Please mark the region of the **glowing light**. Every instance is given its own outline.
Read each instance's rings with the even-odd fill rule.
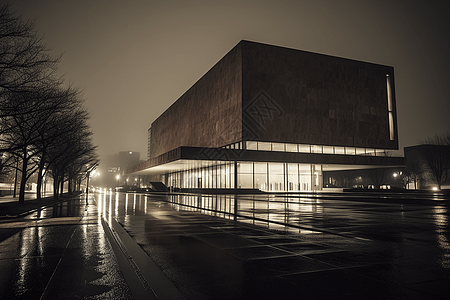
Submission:
[[[388,73],[387,75],[386,73],[387,92],[388,110],[388,114],[389,130],[390,140],[394,140],[394,124],[393,105],[392,93],[391,80]]]
[[[432,189],[433,191],[437,191],[439,189],[437,187],[433,187]]]

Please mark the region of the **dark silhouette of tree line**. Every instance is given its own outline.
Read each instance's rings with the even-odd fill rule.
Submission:
[[[442,189],[442,186],[450,184],[450,133],[442,135],[436,135],[423,140],[420,145],[405,148],[406,163],[406,167],[402,168],[383,168],[367,170],[368,174],[368,178],[378,189],[383,182],[388,182],[394,170],[396,175],[396,179],[399,183],[400,187],[405,188],[410,184],[414,184],[414,189],[419,189],[428,188],[432,185],[435,184],[439,190]]]
[[[428,179],[437,184],[439,189],[445,184],[450,184],[450,132],[445,135],[436,135],[433,137],[428,138],[422,142],[423,146],[420,150],[421,161],[423,165],[422,172],[417,175],[425,175],[425,179]]]
[[[66,87],[63,78],[57,75],[57,68],[60,58],[51,55],[42,38],[35,30],[32,22],[23,20],[10,12],[8,5],[2,5],[0,11],[0,172],[15,172],[20,179],[19,202],[24,203],[27,182],[33,174],[37,175],[37,198],[40,199],[43,179],[44,176],[51,176],[53,180],[53,192],[56,199],[63,189],[64,182],[68,182],[69,193],[77,186],[79,188],[80,182],[98,161],[89,123],[89,115],[80,91],[72,86]]]

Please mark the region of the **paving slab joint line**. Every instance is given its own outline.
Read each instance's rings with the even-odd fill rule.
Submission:
[[[45,299],[47,290],[55,275],[62,261],[71,242],[76,231],[79,227],[77,226],[72,232],[66,244],[62,254],[59,259],[57,264],[53,271],[51,276],[46,285],[41,295],[40,300]],[[83,215],[78,222],[77,225],[79,225],[81,221],[85,214],[84,212]]]
[[[107,221],[103,218],[101,220],[104,231],[106,236],[109,241],[120,268],[122,271],[125,280],[133,295],[133,299],[158,299],[154,292],[144,278],[140,275],[141,273],[139,269],[126,249],[115,231],[109,226]]]
[[[267,220],[262,218],[245,216],[246,215],[241,215],[233,213],[218,211],[213,209],[203,208],[187,204],[173,202],[168,200],[160,200],[172,204],[174,204],[182,206],[191,207],[201,210],[222,213],[233,216],[247,219],[256,220],[264,222],[268,222],[289,227],[314,231],[331,234],[340,236],[348,238],[360,240],[365,241],[371,241],[371,239],[345,234],[326,229],[313,227],[314,226],[301,225],[291,224],[283,222],[272,220]]]
[[[185,300],[185,298],[161,270],[140,247],[128,234],[118,222],[114,219],[109,219],[110,223],[109,223],[102,217],[102,224],[107,232],[109,231],[121,252],[119,255],[123,255],[134,270],[135,274],[149,294],[155,297],[154,299],[176,299]]]

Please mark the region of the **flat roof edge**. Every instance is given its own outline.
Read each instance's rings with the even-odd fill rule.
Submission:
[[[321,164],[359,165],[376,165],[380,167],[390,167],[406,165],[405,157],[375,156],[351,155],[288,152],[264,151],[232,149],[197,147],[179,147],[168,152],[131,167],[127,169],[127,174],[139,172],[155,167],[179,160],[218,161],[244,161],[267,162],[302,163]]]

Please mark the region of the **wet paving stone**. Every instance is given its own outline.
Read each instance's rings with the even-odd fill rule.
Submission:
[[[276,247],[284,250],[294,254],[301,255],[312,254],[317,253],[332,252],[336,251],[335,249],[328,246],[317,244],[310,243],[306,242],[297,242],[295,243],[285,243],[287,244],[276,245]]]
[[[85,206],[85,198],[76,197],[71,201],[58,205],[56,209],[50,207],[43,210],[38,214],[31,214],[21,220],[28,225],[21,227],[15,234],[0,242],[0,299],[132,299],[132,294],[124,280],[115,257],[104,234],[97,208],[91,198],[89,205]]]
[[[149,256],[188,299],[289,299],[293,298],[310,299],[439,299],[447,292],[443,282],[449,279],[449,211],[446,205],[415,202],[409,203],[403,198],[394,203],[374,196],[358,201],[354,194],[349,201],[344,195],[333,195],[334,199],[300,197],[238,196],[238,216],[203,210],[197,206],[199,197],[195,198],[195,205],[190,207],[191,196],[176,195],[176,203],[170,203],[171,196],[164,197],[147,195],[144,207],[141,203],[143,196],[136,196],[136,209],[118,210],[113,215]],[[205,205],[213,200],[224,203],[215,207],[230,207],[231,195],[206,197],[202,201]],[[116,200],[102,204],[106,207],[123,206],[124,197],[121,193]],[[186,200],[185,205],[178,205]]]
[[[262,259],[274,257],[291,256],[295,255],[290,252],[281,250],[271,246],[267,245],[260,246],[247,247],[239,248],[235,248],[227,249],[226,251],[234,256],[235,256],[244,261],[249,260]]]

